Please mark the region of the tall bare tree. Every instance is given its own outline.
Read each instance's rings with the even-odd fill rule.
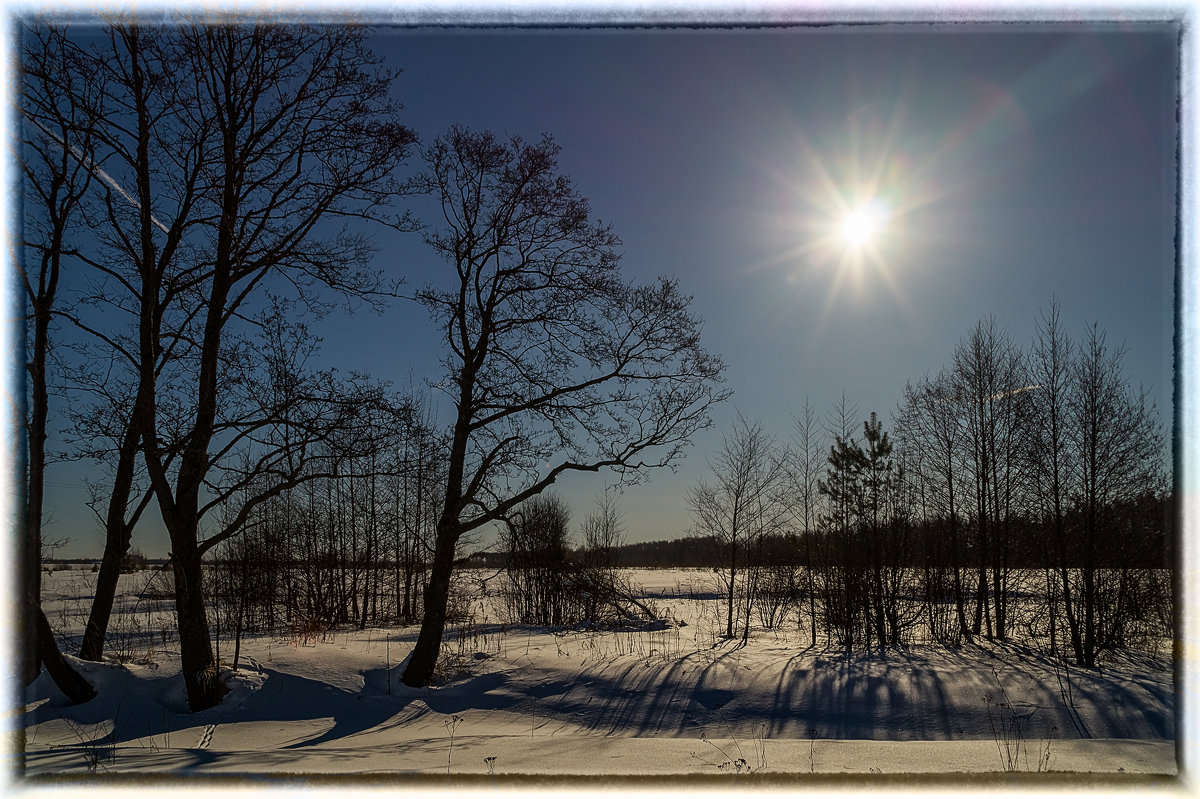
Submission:
[[[964,534],[961,525],[962,483],[964,479],[963,454],[964,421],[960,404],[955,398],[951,375],[942,370],[936,376],[906,385],[900,421],[903,444],[909,451],[908,461],[922,496],[926,523],[944,527],[946,534],[945,558],[950,574],[956,624],[956,637],[971,635],[966,612],[966,593],[963,569]]]
[[[1071,546],[1068,539],[1067,518],[1070,507],[1070,488],[1075,482],[1075,464],[1068,436],[1073,356],[1072,342],[1061,327],[1059,303],[1054,300],[1042,315],[1029,357],[1030,380],[1040,387],[1032,396],[1028,453],[1035,507],[1040,522],[1048,531],[1042,538],[1042,555],[1047,568],[1046,595],[1052,651],[1058,651],[1058,603],[1061,599],[1071,640],[1082,645],[1078,616],[1070,587]],[[1051,574],[1051,564],[1057,565]]]
[[[443,380],[438,384],[453,404],[447,474],[419,637],[402,679],[408,686],[425,686],[433,676],[446,619],[446,609],[457,546],[465,535],[499,520],[567,472],[612,469],[626,480],[634,480],[647,468],[672,464],[696,431],[709,425],[709,406],[727,396],[719,385],[724,364],[700,346],[698,321],[675,282],[664,278],[647,287],[625,283],[618,270],[618,239],[609,226],[591,220],[589,204],[558,169],[559,148],[548,135],[533,143],[455,127],[424,148],[423,184],[440,206],[441,220],[424,235],[427,243],[450,268],[416,296],[441,327],[446,348]]]
[[[793,519],[793,527],[798,526],[803,539],[805,570],[805,592],[807,596],[811,642],[815,647],[817,640],[816,586],[814,564],[815,537],[819,515],[819,501],[818,482],[822,473],[825,459],[815,410],[806,398],[804,406],[800,413],[792,416],[793,434],[791,445],[787,453],[788,473],[791,485],[789,506]]]
[[[1081,343],[1071,373],[1072,392],[1067,405],[1067,436],[1075,455],[1077,477],[1074,490],[1077,503],[1079,532],[1072,553],[1079,566],[1063,583],[1064,601],[1074,602],[1078,623],[1070,628],[1078,665],[1095,668],[1099,654],[1119,644],[1120,623],[1128,608],[1122,607],[1132,588],[1122,515],[1135,505],[1139,494],[1161,492],[1164,483],[1162,474],[1163,438],[1156,410],[1143,391],[1133,390],[1123,372],[1124,347],[1109,348],[1105,333],[1094,323]]]
[[[224,378],[235,356],[228,333],[262,311],[264,290],[293,291],[311,311],[324,311],[321,286],[363,298],[387,291],[386,283],[367,265],[373,246],[354,225],[368,219],[402,225],[396,215],[382,216],[403,187],[392,175],[416,139],[398,120],[388,92],[393,77],[365,47],[365,30],[343,26],[197,25],[151,29],[121,24],[111,26],[91,52],[87,73],[104,84],[104,105],[91,111],[100,131],[96,161],[104,163],[104,196],[95,223],[96,302],[129,316],[127,332],[113,334],[111,314],[89,328],[127,360],[136,386],[129,417],[152,490],[171,541],[184,678],[191,708],[199,710],[220,700],[221,691],[205,618],[199,526],[211,470],[228,448],[223,438]]]
[[[735,620],[737,592],[740,578],[747,608],[753,599],[753,556],[767,535],[781,531],[787,510],[785,461],[776,440],[764,431],[760,423],[747,421],[739,412],[730,432],[723,435],[721,447],[709,462],[712,483],[702,478],[688,491],[687,500],[693,516],[692,534],[714,538],[722,554],[723,564],[719,574],[725,590],[727,603],[726,636],[732,638],[735,633]]]
[[[1025,359],[993,317],[979,322],[974,330],[955,348],[953,373],[955,397],[966,415],[965,442],[971,455],[969,464],[974,483],[978,562],[977,600],[973,630],[977,636],[985,622],[987,638],[1005,639],[1008,629],[1009,565],[1012,543],[1010,533],[1014,514],[1013,499],[1022,475],[1020,466],[1022,415],[1032,389],[1024,373]]]
[[[47,364],[51,348],[51,324],[54,318],[64,258],[71,258],[70,230],[80,224],[81,207],[93,178],[88,162],[93,146],[94,127],[73,99],[87,89],[79,79],[76,51],[56,28],[36,28],[26,32],[22,54],[21,107],[23,114],[21,149],[22,187],[26,224],[22,239],[23,251],[16,264],[23,285],[27,314],[27,342],[28,412],[25,419],[27,448],[24,527],[19,540],[23,601],[18,617],[22,628],[22,682],[32,682],[43,664],[63,692],[74,701],[84,701],[95,694],[90,685],[62,658],[40,602],[40,571],[49,395]]]

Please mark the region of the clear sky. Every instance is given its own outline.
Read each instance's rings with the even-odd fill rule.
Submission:
[[[623,269],[632,276],[676,275],[705,323],[703,342],[726,359],[733,400],[716,410],[716,428],[699,437],[675,475],[665,471],[620,498],[629,541],[676,537],[689,525],[684,492],[700,476],[736,409],[784,437],[806,397],[823,416],[843,392],[864,418],[873,410],[889,421],[906,383],[949,364],[955,344],[981,319],[991,314],[1024,347],[1041,310],[1056,295],[1069,332],[1077,336],[1093,320],[1128,347],[1127,374],[1148,387],[1170,425],[1176,166],[1177,28],[1163,25],[1019,27],[1007,26],[742,30],[378,30],[371,45],[391,65],[405,70],[393,86],[405,122],[428,141],[454,123],[533,138],[548,131],[562,147],[560,165],[624,241]],[[321,325],[324,363],[396,381],[436,374],[439,335],[420,307],[401,303],[382,316],[331,317]],[[66,555],[98,555],[103,545],[99,524],[67,507],[77,471],[61,466],[50,475],[55,522],[47,534],[75,539]],[[443,264],[414,237],[379,234],[380,262],[418,286]],[[887,217],[883,231],[861,253],[849,257],[833,236],[844,208],[869,200]],[[592,475],[570,479],[561,489],[580,521],[606,478]],[[165,535],[149,527],[134,540],[149,556],[166,553]]]

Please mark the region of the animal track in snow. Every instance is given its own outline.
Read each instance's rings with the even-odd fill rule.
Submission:
[[[205,729],[197,745],[197,748],[204,749],[208,747],[211,741],[216,725],[214,724],[209,724]]]

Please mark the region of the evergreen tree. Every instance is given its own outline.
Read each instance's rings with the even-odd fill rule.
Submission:
[[[831,540],[829,546],[832,563],[826,570],[826,585],[824,593],[826,624],[833,635],[849,649],[857,639],[858,626],[864,615],[861,566],[857,554],[861,551],[858,545],[859,534],[864,508],[864,473],[868,465],[867,457],[857,442],[847,436],[837,435],[827,458],[827,478],[818,482],[818,491],[829,499],[829,511],[825,519]]]

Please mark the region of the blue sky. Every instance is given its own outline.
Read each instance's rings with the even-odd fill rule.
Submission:
[[[906,382],[948,365],[955,345],[980,319],[991,314],[1022,346],[1031,339],[1038,313],[1057,295],[1068,330],[1077,336],[1093,320],[1128,347],[1127,374],[1150,389],[1169,425],[1175,224],[1177,35],[1169,26],[903,27],[742,30],[378,30],[372,48],[402,73],[393,86],[405,122],[428,141],[454,123],[533,138],[548,131],[562,147],[560,166],[624,241],[623,269],[632,276],[676,275],[704,322],[704,342],[726,359],[733,399],[716,411],[717,428],[699,437],[676,474],[664,472],[620,498],[630,541],[676,537],[689,525],[684,498],[737,409],[784,437],[806,397],[822,415],[843,392],[865,418],[871,410],[889,420]],[[324,363],[403,383],[436,372],[438,333],[418,306],[400,304],[381,316],[330,317],[321,324]],[[829,234],[844,205],[870,197],[888,209],[888,225],[869,252],[848,258]],[[100,554],[99,525],[67,507],[75,472],[62,466],[50,475],[56,522],[47,533],[75,539],[67,554]],[[416,237],[379,233],[380,263],[418,286],[443,265]],[[605,478],[591,475],[561,485],[580,520]],[[165,553],[165,536],[149,528],[134,539],[148,555]]]

